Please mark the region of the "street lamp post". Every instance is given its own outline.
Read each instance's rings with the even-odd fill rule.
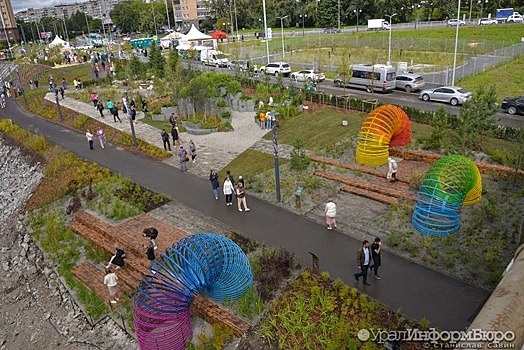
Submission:
[[[268,65],[270,63],[269,46],[268,36],[267,25],[266,5],[266,0],[263,0],[263,9],[264,27],[264,37],[266,44],[266,49],[267,61]]]
[[[284,59],[285,55],[284,38],[283,25],[283,20],[289,17],[288,16],[288,15],[281,17],[277,17],[275,18],[280,19],[281,23],[281,32],[282,50],[282,56]]]
[[[356,28],[358,34],[359,31],[359,13],[363,12],[362,11],[361,9],[356,9],[352,11],[356,14]]]
[[[169,32],[171,32],[171,27],[169,13],[168,8],[168,4],[167,0],[165,0],[165,4],[166,10],[167,21]]]
[[[341,29],[341,18],[340,13],[341,9],[340,0],[338,0],[338,30],[340,33]]]
[[[482,18],[483,8],[484,3],[488,4],[488,0],[479,0],[478,3],[480,3],[481,7],[480,14],[480,18]]]
[[[389,31],[388,50],[388,64],[391,64],[391,48],[392,30],[392,18],[398,13],[395,13],[391,15],[386,15],[384,16],[389,17],[389,27],[390,25]]]
[[[460,23],[460,12],[461,0],[458,0],[457,17],[456,32],[455,41],[454,54],[453,63],[452,78],[451,85],[454,86],[455,79],[456,65],[457,54],[458,44],[459,31]]]
[[[307,16],[307,14],[300,14],[301,15],[299,15],[301,19],[302,17],[303,36],[305,36],[305,19]]]

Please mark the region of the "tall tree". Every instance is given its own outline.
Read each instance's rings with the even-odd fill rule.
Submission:
[[[487,92],[482,86],[473,96],[472,100],[463,104],[457,117],[457,127],[452,136],[453,145],[460,154],[466,155],[476,150],[480,150],[483,138],[489,135],[494,128],[496,121],[494,115],[498,108],[496,102],[496,89],[492,86]]]
[[[159,47],[153,44],[150,49],[149,58],[149,67],[154,76],[158,78],[163,78],[165,74],[165,67],[166,61],[164,57],[162,55],[159,49]]]

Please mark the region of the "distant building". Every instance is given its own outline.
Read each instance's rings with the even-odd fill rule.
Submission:
[[[17,12],[14,17],[25,22],[38,22],[43,18],[47,17],[56,18],[69,18],[78,11],[84,13],[89,16],[94,18],[103,20],[105,24],[110,23],[109,12],[113,9],[115,5],[124,0],[90,0],[85,2],[79,2],[72,4],[64,4],[43,8],[30,8],[26,10]]]
[[[168,0],[173,2],[172,3],[175,16],[175,28],[180,31],[186,31],[190,29],[193,23],[197,28],[199,26],[199,22],[205,19],[209,14],[208,8],[207,8],[205,0]]]
[[[19,40],[19,33],[17,28],[16,21],[13,11],[12,5],[10,0],[4,0],[0,2],[0,8],[2,19],[2,30],[0,30],[0,42],[5,43],[6,41],[6,32],[9,39],[9,42],[15,42]]]

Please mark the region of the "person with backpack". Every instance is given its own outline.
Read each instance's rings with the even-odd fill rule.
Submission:
[[[182,145],[180,145],[178,154],[180,166],[180,169],[182,172],[186,172],[187,170],[187,166],[186,162],[189,161],[189,157],[187,153],[187,152]]]

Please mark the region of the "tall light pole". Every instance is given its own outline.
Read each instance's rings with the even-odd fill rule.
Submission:
[[[168,4],[167,0],[165,0],[166,13],[168,26],[169,31],[171,31],[170,16],[169,18]]]
[[[389,27],[390,25],[389,32],[388,51],[388,65],[391,64],[391,48],[392,30],[392,17],[393,17],[398,13],[395,13],[391,15],[386,15],[384,16],[389,17]]]
[[[461,0],[458,0],[457,18],[456,31],[455,42],[454,53],[453,66],[452,75],[451,86],[454,86],[455,79],[456,63],[457,56],[458,40],[459,35],[460,19],[460,12]]]
[[[269,64],[270,63],[269,46],[267,35],[267,21],[266,8],[266,4],[265,0],[263,0],[263,10],[264,28],[264,37],[266,44],[267,63]]]
[[[358,34],[359,31],[359,13],[363,12],[362,11],[361,9],[354,9],[353,12],[356,13],[356,28]]]
[[[277,17],[275,18],[280,19],[281,23],[281,32],[282,50],[282,56],[284,59],[285,55],[284,40],[283,24],[283,20],[289,17],[288,16],[288,15],[281,17]]]
[[[305,36],[305,19],[307,16],[307,14],[300,14],[301,15],[299,15],[301,19],[302,17],[303,36]]]
[[[338,0],[338,30],[340,33],[341,29],[341,7],[340,0]]]
[[[488,1],[489,0],[479,0],[478,3],[480,3],[481,7],[480,13],[480,17],[478,18],[482,18],[483,8],[483,4],[486,3],[487,5]]]
[[[86,13],[83,14],[85,14],[85,18],[87,27],[88,35],[89,37],[90,32],[88,18]]]
[[[236,5],[236,0],[234,0],[234,8],[235,18],[235,22],[236,34],[237,40],[239,39],[238,28],[237,12]]]

